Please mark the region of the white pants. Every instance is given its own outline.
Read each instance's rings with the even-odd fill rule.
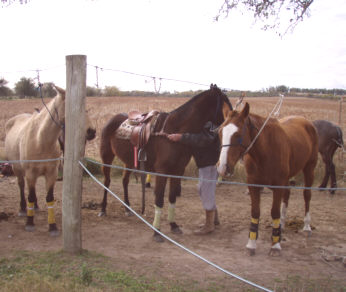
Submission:
[[[216,166],[214,165],[212,166],[208,166],[203,168],[199,168],[199,177],[198,190],[203,206],[204,209],[209,211],[212,210],[216,210],[215,196],[216,184],[218,175]],[[200,179],[212,180],[214,181],[205,181]]]

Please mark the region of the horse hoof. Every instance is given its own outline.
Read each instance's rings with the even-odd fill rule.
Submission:
[[[129,217],[133,216],[133,213],[130,211],[126,210],[125,212],[125,216]]]
[[[254,256],[256,251],[255,249],[248,248],[248,251],[250,256]]]
[[[26,217],[27,216],[27,212],[22,210],[20,210],[18,214],[19,217]]]
[[[271,248],[269,252],[269,255],[274,257],[277,256],[281,256],[281,250],[276,248]]]
[[[35,231],[35,226],[33,225],[26,225],[25,228],[26,231],[31,232]]]
[[[153,236],[153,237],[155,241],[155,242],[160,243],[164,242],[164,238],[158,233],[156,231]]]
[[[59,230],[53,230],[49,231],[50,236],[52,237],[56,237],[60,235],[60,234]]]
[[[179,226],[174,222],[172,223],[170,223],[171,228],[171,232],[174,234],[183,234],[183,233]]]
[[[98,215],[98,217],[101,217],[106,216],[106,212],[101,211]]]

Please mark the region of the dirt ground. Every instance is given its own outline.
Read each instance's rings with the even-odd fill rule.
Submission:
[[[268,255],[271,243],[271,225],[270,208],[272,200],[271,192],[267,190],[262,196],[260,226],[256,256],[250,256],[247,252],[245,246],[247,242],[250,220],[250,199],[244,186],[223,184],[217,187],[216,194],[221,223],[213,234],[205,236],[195,236],[193,231],[205,218],[197,192],[196,181],[182,181],[182,197],[178,198],[176,210],[176,220],[183,230],[183,235],[171,234],[167,220],[167,208],[164,209],[161,221],[162,231],[176,241],[199,255],[230,272],[269,289],[280,288],[291,277],[321,281],[326,285],[328,292],[337,281],[337,287],[346,288],[346,267],[344,263],[346,254],[346,194],[339,192],[333,196],[326,192],[313,191],[311,210],[313,232],[310,238],[301,231],[304,209],[302,190],[292,190],[288,211],[288,226],[283,235],[281,256],[275,257]],[[130,270],[142,275],[192,281],[201,287],[209,287],[214,283],[226,291],[251,288],[238,280],[211,266],[169,242],[157,243],[152,240],[153,231],[135,216],[125,216],[123,207],[114,197],[110,197],[106,217],[98,217],[99,207],[103,193],[101,187],[89,177],[83,181],[82,236],[82,248],[101,253],[114,259],[120,269]],[[36,230],[32,233],[24,231],[25,218],[16,216],[19,209],[19,196],[15,177],[2,177],[0,181],[0,256],[6,256],[19,250],[36,251],[60,251],[64,245],[62,236],[51,238],[47,231],[47,212],[44,192],[38,191],[39,205],[41,209],[35,216]],[[132,178],[130,185],[130,202],[135,211],[141,212],[141,186]],[[56,214],[58,227],[61,231],[62,181],[56,183]],[[147,189],[145,219],[152,224],[154,199],[153,188]],[[111,190],[122,198],[121,180],[117,178],[112,181]],[[37,190],[44,190],[44,179],[40,179]]]

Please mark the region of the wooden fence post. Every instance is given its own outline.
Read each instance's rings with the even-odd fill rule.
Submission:
[[[86,56],[82,55],[71,55],[66,57],[66,89],[65,112],[65,143],[63,181],[62,210],[63,250],[70,253],[77,254],[81,252],[82,248],[81,223],[81,208],[82,180],[83,170],[78,162],[84,157],[85,145],[85,107],[86,85]]]

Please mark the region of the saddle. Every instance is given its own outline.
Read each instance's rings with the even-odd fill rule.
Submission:
[[[153,110],[148,113],[141,113],[138,111],[133,111],[129,112],[128,117],[129,124],[133,126],[134,127],[130,136],[130,140],[133,145],[138,149],[140,149],[144,147],[147,143],[149,139],[156,120],[157,119],[153,117],[157,117],[159,113],[159,111]]]

